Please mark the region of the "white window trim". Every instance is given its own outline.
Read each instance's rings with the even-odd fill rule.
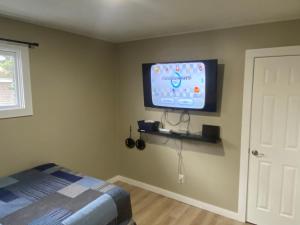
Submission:
[[[20,99],[20,106],[22,107],[13,108],[9,108],[6,110],[0,110],[0,119],[9,118],[29,116],[33,115],[32,98],[31,88],[30,69],[29,52],[29,48],[24,46],[18,45],[6,44],[5,42],[1,42],[0,45],[0,49],[6,51],[15,52],[17,56],[17,65],[19,72],[18,80],[20,89],[20,90],[24,90],[19,93]]]

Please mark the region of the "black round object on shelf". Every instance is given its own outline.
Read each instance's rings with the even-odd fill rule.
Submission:
[[[141,151],[142,151],[146,148],[146,144],[144,140],[140,139],[139,138],[136,142],[136,146],[138,150],[139,149]]]
[[[136,143],[135,142],[132,138],[131,132],[132,134],[132,129],[130,125],[130,134],[129,139],[128,137],[125,141],[125,145],[129,148],[131,149],[134,148]]]
[[[136,141],[135,145],[136,143],[136,148],[141,151],[142,151],[146,148],[146,144],[144,140],[143,141],[142,136],[140,132],[140,138]]]
[[[131,149],[135,147],[135,141],[131,138],[127,138],[125,141],[125,145],[129,148]]]

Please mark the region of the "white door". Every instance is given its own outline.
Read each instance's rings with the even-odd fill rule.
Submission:
[[[249,222],[260,225],[300,225],[300,56],[281,56],[277,57],[256,58],[254,66],[254,75],[251,124],[249,177],[247,218]]]

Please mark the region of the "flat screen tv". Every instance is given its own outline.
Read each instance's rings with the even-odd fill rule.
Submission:
[[[142,64],[143,74],[144,100],[145,107],[174,109],[191,110],[210,112],[217,112],[217,85],[218,81],[217,74],[218,61],[214,59],[212,60],[186,61],[182,62],[152,63]]]

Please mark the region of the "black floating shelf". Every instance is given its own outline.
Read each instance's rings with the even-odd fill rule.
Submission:
[[[175,133],[169,132],[171,133],[166,133],[158,131],[150,131],[138,130],[138,132],[148,134],[160,136],[176,139],[179,139],[184,140],[182,139],[189,140],[198,141],[203,142],[214,143],[218,143],[222,140],[220,138],[210,137],[206,137],[199,134],[181,134]]]

